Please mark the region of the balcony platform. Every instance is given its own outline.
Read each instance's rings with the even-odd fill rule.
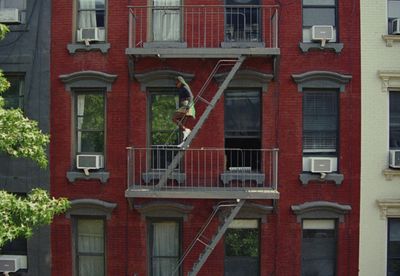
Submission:
[[[279,192],[273,189],[248,187],[249,188],[240,188],[212,187],[208,188],[202,187],[197,188],[193,187],[181,188],[171,188],[173,187],[157,188],[152,187],[146,188],[143,186],[136,186],[132,185],[125,192],[125,198],[182,198],[189,199],[187,198],[196,199],[279,199]]]

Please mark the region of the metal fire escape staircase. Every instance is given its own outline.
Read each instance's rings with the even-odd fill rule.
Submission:
[[[175,276],[179,270],[183,263],[186,258],[197,243],[204,245],[204,249],[200,255],[198,259],[193,265],[192,269],[188,272],[187,276],[196,276],[214,249],[225,233],[229,226],[241,209],[245,202],[245,199],[238,199],[234,202],[230,201],[220,202],[214,209],[214,210],[207,220],[198,233],[195,238],[185,251],[182,256],[179,260],[171,276]],[[226,213],[221,223],[218,227],[216,234],[210,239],[206,238],[204,234],[213,219],[219,211],[224,208],[231,208],[229,212]]]
[[[187,149],[192,141],[196,136],[199,130],[200,130],[225,90],[228,86],[230,82],[234,77],[246,58],[246,57],[242,55],[235,59],[219,60],[212,71],[196,97],[194,103],[198,102],[199,100],[204,102],[208,105],[205,110],[192,130],[190,134],[184,142],[179,152],[175,156],[169,165],[165,173],[160,177],[159,182],[155,187],[159,188],[163,187],[166,183],[169,177],[180,162],[183,157],[185,153],[185,149]],[[220,68],[226,66],[232,66],[233,63],[233,66],[228,74],[213,97],[211,101],[205,100],[202,96],[209,83]]]

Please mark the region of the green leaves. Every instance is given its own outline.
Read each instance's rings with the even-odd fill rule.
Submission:
[[[64,198],[56,199],[49,196],[47,192],[41,189],[33,189],[28,195],[27,197],[21,197],[8,193],[4,191],[0,191],[0,247],[5,243],[19,237],[23,237],[27,238],[31,236],[35,227],[46,224],[50,224],[55,215],[65,212],[69,207],[69,201]]]
[[[49,136],[42,133],[36,121],[32,121],[24,117],[21,110],[17,109],[13,109],[7,110],[0,107],[0,151],[8,154],[14,157],[22,157],[29,158],[37,162],[41,168],[45,168],[47,165],[46,147],[49,142]]]

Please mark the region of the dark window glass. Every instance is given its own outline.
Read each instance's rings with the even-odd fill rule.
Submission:
[[[303,229],[302,240],[302,276],[317,275],[332,276],[336,275],[335,269],[336,267],[336,226],[332,229]]]
[[[4,108],[9,109],[14,109],[19,108],[23,111],[24,103],[24,76],[22,75],[4,74],[5,78],[9,81],[10,85],[9,89],[8,89],[0,95],[4,98],[5,104]]]
[[[76,96],[76,137],[77,141],[76,145],[78,154],[83,153],[104,153],[104,147],[105,105],[104,93],[78,93]]]
[[[391,91],[389,95],[390,115],[389,122],[390,120],[390,135],[389,144],[390,148],[395,149],[396,149],[400,148],[400,92],[395,91]]]
[[[233,90],[225,92],[224,115],[225,147],[227,160],[226,164],[228,169],[234,167],[247,167],[254,171],[260,170],[262,159],[260,150],[261,146],[261,97],[259,91],[251,90],[247,91],[241,90]]]
[[[338,92],[334,91],[305,91],[303,97],[303,152],[306,154],[314,154],[327,153],[333,155],[337,155],[338,114]]]
[[[27,240],[24,238],[18,238],[6,243],[0,248],[0,255],[27,255]]]
[[[79,218],[76,221],[76,235],[75,239],[76,261],[78,273],[77,274],[81,276],[90,276],[94,275],[99,276],[105,275],[105,232],[104,230],[105,224],[103,219]]]
[[[398,218],[392,218],[388,219],[388,250],[387,257],[388,255],[387,266],[387,275],[390,276],[396,276],[400,275],[400,219]]]
[[[150,228],[149,244],[150,252],[150,267],[152,276],[172,275],[176,276],[180,275],[180,269],[177,269],[177,265],[181,254],[181,245],[180,222],[175,220],[166,220],[164,221],[150,221]]]
[[[226,0],[225,16],[226,16],[225,23],[226,21],[225,30],[225,40],[229,42],[230,41],[240,41],[247,42],[245,41],[256,42],[261,41],[261,16],[259,4],[259,0]]]
[[[244,275],[249,276],[255,276],[259,275],[259,228],[230,228],[226,231],[224,243],[225,247],[225,276],[240,276]]]

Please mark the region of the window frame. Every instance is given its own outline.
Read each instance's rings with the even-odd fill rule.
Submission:
[[[260,150],[262,147],[262,124],[263,115],[262,92],[260,88],[250,88],[245,87],[241,88],[228,88],[224,93],[224,147],[226,151],[227,160],[226,165],[226,170],[229,170],[229,167],[251,167],[251,171],[258,172],[262,170],[264,160],[263,160],[263,154]],[[226,130],[227,121],[226,120],[229,116],[227,115],[229,111],[226,105],[230,94],[234,95],[236,93],[243,93],[241,94],[252,93],[258,93],[254,98],[258,98],[258,104],[259,112],[258,116],[259,124],[259,129],[256,131],[249,131],[244,135],[240,135],[240,132],[246,132],[242,130],[235,130],[239,135],[235,134],[232,130]],[[243,150],[243,152],[239,152],[239,148]],[[249,134],[249,132],[253,132],[253,135]]]
[[[152,224],[155,223],[170,222],[174,222],[178,224],[178,239],[179,237],[178,246],[178,250],[179,250],[177,258],[178,262],[182,256],[183,252],[183,222],[182,218],[170,217],[164,217],[166,218],[158,217],[148,217],[147,220],[147,248],[148,256],[147,260],[148,266],[149,276],[153,276],[153,251],[152,247],[154,238],[153,235],[153,229]],[[181,276],[183,275],[182,270],[182,264],[177,271],[177,276]]]
[[[400,0],[388,0],[386,1],[387,7],[387,33],[390,35],[392,35],[393,29],[392,31],[391,25],[392,21],[397,18],[400,18],[400,9],[398,12],[398,17],[389,17],[389,2],[398,2],[399,6],[400,6]]]
[[[18,100],[18,106],[17,108],[21,109],[23,112],[25,109],[25,73],[9,72],[4,72],[3,74],[6,79],[12,84],[12,83],[9,78],[15,78],[18,82],[19,89],[18,94],[19,92],[18,96],[9,97],[5,97],[5,93],[7,93],[8,89],[1,94],[5,101],[6,99],[7,98],[17,98]],[[5,107],[7,109],[14,109],[14,107],[11,108]]]
[[[82,256],[79,251],[78,226],[78,222],[80,219],[87,220],[101,220],[103,229],[103,253],[101,254],[86,253],[82,255],[85,256],[103,256],[103,262],[104,276],[107,275],[107,224],[105,216],[86,216],[74,215],[72,217],[73,233],[72,237],[73,237],[72,241],[73,255],[74,253],[73,263],[74,275],[80,275],[79,266],[79,257]]]
[[[262,246],[261,239],[261,226],[260,219],[244,218],[237,218],[239,219],[234,219],[233,222],[236,221],[256,221],[257,225],[257,227],[255,228],[251,227],[247,228],[235,228],[238,229],[257,229],[258,233],[258,258],[258,274],[256,275],[260,275],[261,269],[261,244]],[[227,275],[225,267],[226,267],[226,258],[229,257],[236,257],[234,256],[227,256],[226,247],[226,242],[225,237],[227,233],[226,232],[224,235],[224,275]],[[251,256],[235,256],[238,257],[247,257],[252,258]],[[235,229],[228,226],[227,232],[230,230],[228,229]]]
[[[73,95],[73,114],[72,112],[73,120],[73,140],[72,138],[73,144],[73,150],[75,162],[77,154],[99,154],[103,155],[104,159],[104,163],[106,163],[107,141],[106,137],[107,135],[107,93],[105,88],[78,88],[73,90],[74,94]],[[96,95],[94,94],[102,95],[103,99],[103,130],[102,129],[103,135],[103,152],[78,152],[78,134],[80,130],[78,128],[78,95],[89,95]],[[99,132],[102,130],[94,130]]]
[[[74,33],[73,38],[74,36],[74,42],[78,44],[84,44],[84,42],[78,42],[77,37],[77,32],[79,29],[79,15],[81,11],[93,11],[98,12],[96,11],[100,11],[103,9],[95,9],[97,8],[91,9],[80,9],[80,0],[76,0],[74,1],[75,7],[75,16]],[[104,40],[95,41],[91,41],[90,43],[97,44],[106,43],[108,40],[108,0],[103,0],[104,2],[104,27],[96,27],[104,31]]]
[[[308,9],[312,8],[317,9],[334,9],[334,15],[335,25],[333,25],[334,35],[335,33],[334,39],[328,42],[334,43],[338,43],[340,41],[339,36],[339,18],[338,11],[339,9],[338,4],[339,0],[332,0],[336,3],[333,5],[314,5],[304,4],[304,0],[302,0],[302,43],[314,43],[311,39],[311,34],[310,37],[310,41],[306,40],[304,36],[304,33],[305,29],[309,29],[311,33],[311,27],[313,26],[304,25],[305,17],[304,9]],[[323,24],[318,24],[321,25]]]
[[[302,258],[301,267],[301,275],[303,272],[303,266],[304,262],[303,261],[304,257],[303,246],[305,237],[304,236],[304,231],[308,229],[304,229],[304,222],[307,221],[333,221],[334,225],[334,229],[324,229],[314,228],[311,230],[333,230],[334,232],[334,247],[335,255],[334,262],[335,264],[333,268],[334,270],[332,275],[334,276],[337,275],[338,259],[338,248],[339,248],[338,244],[339,240],[339,236],[338,219],[330,218],[305,218],[301,220],[301,260]],[[321,239],[321,237],[318,238]]]
[[[159,7],[173,7],[175,6],[170,6],[162,5],[156,6],[154,2],[154,0],[148,0],[148,2],[151,8],[148,11],[148,18],[150,18],[147,30],[149,39],[147,40],[153,43],[180,43],[184,42],[184,19],[183,0],[179,0],[180,2],[178,6],[177,7],[179,8],[172,8],[168,9]],[[154,30],[155,26],[154,22],[155,20],[155,13],[157,10],[174,11],[179,11],[179,25],[180,31],[178,40],[155,40]]]
[[[340,152],[340,93],[338,89],[326,88],[308,88],[303,90],[302,105],[302,153],[303,157],[321,156],[334,157],[338,157]],[[305,107],[306,99],[305,95],[310,93],[320,93],[321,95],[326,94],[334,94],[336,98],[336,129],[335,133],[336,137],[335,142],[336,147],[335,147],[334,151],[324,151],[322,148],[313,150],[305,151],[305,141],[304,143],[305,135],[305,120],[306,116],[305,111]],[[313,117],[317,117],[316,113]],[[315,132],[321,132],[320,131],[313,131]]]
[[[389,148],[390,150],[394,149],[395,151],[396,149],[399,150],[400,148],[400,143],[399,146],[397,147],[393,147],[391,146],[392,142],[390,141],[394,140],[394,136],[393,138],[392,133],[393,132],[395,127],[393,126],[394,122],[392,122],[392,116],[393,116],[391,111],[392,107],[392,101],[393,103],[392,96],[396,94],[400,101],[400,89],[389,89],[389,115],[389,131],[388,136],[389,142],[388,140]],[[400,125],[397,127],[400,132]],[[398,115],[400,119],[400,109]],[[400,135],[398,135],[399,141],[400,142]]]

